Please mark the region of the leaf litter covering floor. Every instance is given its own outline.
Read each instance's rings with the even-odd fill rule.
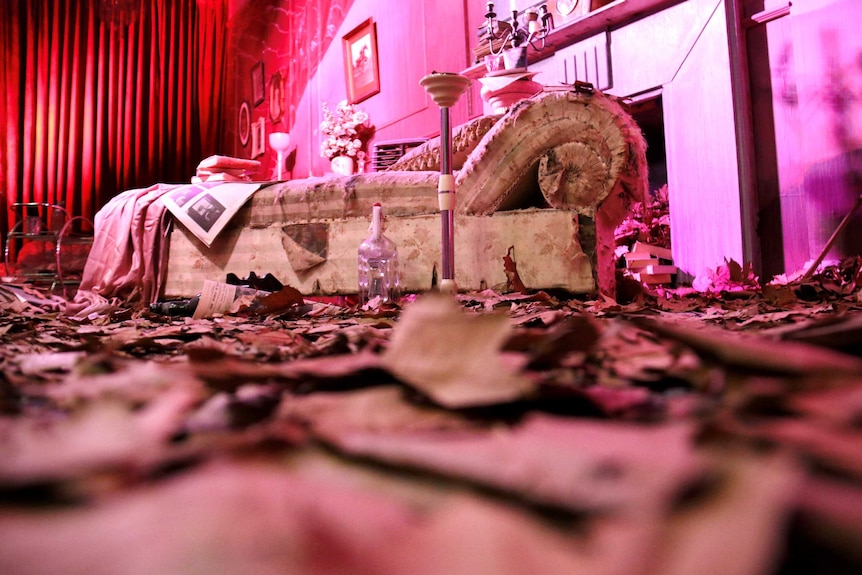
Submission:
[[[258,316],[241,311],[207,320],[173,319],[130,308],[76,320],[47,308],[8,302],[0,308],[0,574],[21,574],[453,574],[728,575],[862,572],[862,294],[858,260],[848,260],[800,284],[758,286],[732,265],[714,277],[713,290],[633,292],[628,304],[543,293],[416,295],[389,309],[363,310],[319,302]]]

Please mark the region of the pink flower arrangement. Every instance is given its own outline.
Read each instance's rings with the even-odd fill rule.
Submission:
[[[321,143],[321,155],[329,159],[344,155],[354,157],[359,161],[365,158],[364,146],[372,131],[368,123],[368,114],[345,100],[338,103],[334,112],[330,110],[327,104],[323,102],[323,120],[320,125],[320,131],[325,136]]]

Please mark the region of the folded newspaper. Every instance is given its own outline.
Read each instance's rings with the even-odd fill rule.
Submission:
[[[236,213],[260,187],[262,183],[244,182],[212,182],[214,183],[193,184],[180,186],[162,195],[160,199],[172,215],[209,248],[213,241]]]

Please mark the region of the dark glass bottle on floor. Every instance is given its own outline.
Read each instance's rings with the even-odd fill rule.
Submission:
[[[190,298],[186,298],[156,302],[149,305],[150,311],[161,315],[165,315],[173,317],[191,317],[194,313],[200,298],[199,294]]]

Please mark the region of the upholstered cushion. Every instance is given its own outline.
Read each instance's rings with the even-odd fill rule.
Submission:
[[[502,115],[494,114],[476,118],[455,128],[452,135],[452,170],[460,169],[470,154],[482,138],[496,123]],[[410,151],[387,169],[391,171],[440,171],[440,136],[429,140]]]
[[[559,209],[575,209],[585,206],[598,206],[600,198],[606,196],[610,182],[608,178],[608,165],[602,154],[586,143],[582,142],[569,142],[549,150],[540,159],[538,173],[538,182],[543,195],[549,206]]]

